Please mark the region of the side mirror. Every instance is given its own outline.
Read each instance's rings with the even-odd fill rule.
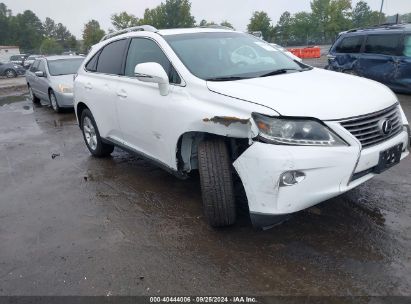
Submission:
[[[145,82],[157,83],[159,87],[160,93],[163,97],[164,96],[168,95],[169,91],[169,79],[167,74],[164,69],[160,64],[153,62],[147,62],[149,63],[144,63],[136,65],[134,72],[135,75],[138,80]]]
[[[45,75],[43,71],[36,71],[35,74],[37,77],[45,77]]]

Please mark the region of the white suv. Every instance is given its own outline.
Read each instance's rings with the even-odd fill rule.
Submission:
[[[288,215],[338,195],[357,186],[396,164],[409,154],[409,129],[407,120],[395,95],[384,85],[366,79],[310,67],[290,58],[268,44],[249,34],[223,29],[202,28],[157,30],[149,26],[142,26],[111,34],[94,46],[78,72],[74,85],[76,114],[88,148],[92,154],[98,157],[109,155],[116,146],[146,157],[181,178],[186,178],[191,171],[199,170],[205,216],[213,227],[234,224],[236,217],[234,179],[241,181],[247,196],[251,219],[255,226],[268,227],[283,221]]]

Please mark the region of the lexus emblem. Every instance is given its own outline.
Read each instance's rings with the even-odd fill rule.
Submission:
[[[381,131],[384,135],[388,135],[392,132],[393,128],[393,125],[391,120],[389,119],[385,119],[380,121],[380,127]]]

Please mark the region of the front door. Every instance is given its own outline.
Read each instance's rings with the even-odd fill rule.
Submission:
[[[36,81],[36,88],[38,92],[38,97],[43,99],[44,100],[49,100],[49,97],[48,92],[49,86],[46,69],[46,63],[44,59],[39,61],[39,65],[37,70],[43,72],[44,77],[39,77],[35,75]]]
[[[164,163],[168,163],[168,159],[169,153],[166,142],[169,131],[169,121],[173,119],[173,84],[179,84],[181,80],[176,71],[167,57],[155,41],[147,38],[133,38],[130,43],[125,66],[125,76],[119,84],[117,94],[117,100],[118,118],[124,141],[127,146],[152,158],[160,160]],[[169,77],[170,83],[170,93],[166,96],[161,96],[159,91],[158,84],[152,83],[142,82],[135,78],[134,73],[134,69],[138,63],[155,62],[160,64],[165,70]]]

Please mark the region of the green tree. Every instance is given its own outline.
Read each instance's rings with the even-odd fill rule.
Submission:
[[[204,27],[208,26],[217,25],[214,21],[208,21],[203,19],[199,24],[200,27]]]
[[[275,34],[276,40],[277,43],[284,45],[288,45],[292,39],[291,40],[292,23],[293,21],[290,12],[286,11],[281,15],[279,20],[275,28],[276,36]]]
[[[40,47],[40,53],[46,55],[57,55],[62,53],[63,49],[60,43],[59,43],[53,38],[45,38],[42,43]]]
[[[327,38],[327,31],[326,27],[329,21],[330,17],[330,0],[313,0],[310,5],[311,5],[312,15],[313,22],[318,32],[321,36],[321,42],[325,42]]]
[[[330,39],[334,40],[337,35],[342,31],[346,30],[352,27],[351,18],[351,11],[352,7],[351,4],[351,0],[332,0],[330,3],[330,16],[328,24],[325,27],[327,31],[327,34]]]
[[[11,17],[10,28],[13,29],[12,36],[13,43],[17,44],[22,49],[25,51],[34,51],[38,49],[43,39],[43,27],[42,23],[38,17],[30,10],[27,10],[20,14]]]
[[[90,20],[89,22],[85,24],[83,31],[83,47],[85,52],[88,52],[92,45],[93,45],[100,41],[101,39],[105,34],[104,30],[101,29],[100,26],[99,22],[95,20]]]
[[[247,27],[248,32],[261,31],[263,35],[263,38],[269,41],[270,40],[272,35],[272,31],[271,20],[266,12],[262,11],[258,11],[254,12]]]
[[[135,26],[141,25],[141,20],[132,14],[128,14],[128,13],[124,11],[118,14],[114,14],[111,16],[111,20],[112,24],[116,30],[119,30]]]
[[[146,9],[144,14],[143,23],[145,24],[149,24],[157,28],[172,28],[193,27],[195,24],[195,18],[191,14],[191,3],[187,0],[166,0],[166,2],[162,3],[158,6],[152,9]]]
[[[314,40],[315,35],[316,31],[315,27],[313,23],[311,14],[306,12],[299,12],[294,15],[291,21],[290,27],[290,31],[291,35],[290,35],[293,39],[292,43],[296,45],[303,44],[307,45]]]
[[[7,9],[7,7],[4,3],[0,3],[0,45],[2,41],[5,44],[9,42],[11,37],[10,36],[10,20],[11,11]]]
[[[63,49],[69,49],[73,39],[73,36],[63,24],[59,23],[58,23],[55,29],[55,38],[60,45],[61,45]]]
[[[234,29],[235,29],[231,23],[226,20],[225,20],[219,24],[222,26],[228,27]]]
[[[46,18],[43,24],[44,32],[45,37],[50,38],[55,38],[56,36],[56,25],[53,19],[46,17]]]
[[[311,0],[312,19],[313,23],[316,28],[318,33],[320,34],[319,41],[323,43],[328,43],[332,41],[339,32],[347,29],[351,27],[351,0]]]

